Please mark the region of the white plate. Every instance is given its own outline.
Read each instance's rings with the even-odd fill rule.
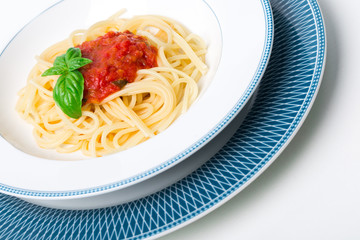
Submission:
[[[65,0],[57,4],[37,17],[16,35],[0,56],[0,71],[4,80],[0,82],[1,101],[10,103],[0,107],[3,114],[0,120],[0,132],[3,137],[0,141],[0,149],[3,155],[0,162],[0,189],[3,193],[32,198],[52,198],[61,199],[91,196],[127,187],[156,175],[180,162],[196,152],[224,128],[244,106],[254,91],[264,71],[269,58],[272,44],[272,17],[269,9],[263,9],[262,1],[226,2],[214,1],[188,0],[175,2],[163,0],[94,0],[90,1],[80,0]],[[33,58],[48,46],[66,37],[72,30],[87,27],[93,23],[105,18],[124,6],[128,9],[128,16],[143,14],[157,14],[171,17],[187,26],[190,30],[202,36],[208,44],[209,52],[206,59],[211,70],[200,84],[201,89],[199,98],[187,112],[165,131],[157,136],[131,149],[105,157],[78,161],[58,161],[53,159],[64,160],[79,159],[79,155],[61,155],[52,151],[38,149],[31,136],[31,127],[22,121],[14,110],[16,99],[16,93],[25,83],[26,76],[34,63]],[[86,8],[80,8],[76,6],[86,6]],[[50,32],[44,35],[45,30]]]

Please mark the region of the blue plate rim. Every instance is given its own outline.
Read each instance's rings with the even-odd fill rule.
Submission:
[[[141,239],[153,236],[159,237],[168,234],[193,222],[199,219],[213,211],[217,208],[224,204],[244,189],[258,177],[271,165],[287,146],[299,130],[309,113],[319,91],[325,69],[327,50],[327,43],[325,22],[323,16],[318,0],[306,0],[309,4],[313,13],[315,24],[317,29],[318,45],[317,58],[312,81],[313,83],[306,98],[297,115],[296,119],[290,128],[274,148],[269,152],[268,157],[263,159],[262,163],[252,170],[250,174],[239,182],[231,187],[228,191],[214,200],[209,204],[198,210],[193,214],[181,219],[176,222],[155,231],[147,234],[142,237],[136,237],[132,239]]]

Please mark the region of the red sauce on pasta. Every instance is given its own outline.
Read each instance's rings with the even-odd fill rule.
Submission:
[[[122,32],[110,32],[94,40],[85,42],[78,46],[77,47],[81,49],[82,57],[90,59],[94,62],[81,68],[80,71],[83,74],[85,82],[84,87],[84,103],[99,103],[106,97],[115,92],[120,90],[122,86],[135,80],[136,76],[136,72],[140,69],[144,69],[156,67],[157,49],[149,44],[146,38],[134,34],[129,31]]]

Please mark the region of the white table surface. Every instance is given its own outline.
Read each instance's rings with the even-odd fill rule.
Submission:
[[[235,240],[262,239],[337,239],[360,239],[360,59],[360,20],[359,16],[360,4],[359,0],[319,0],[326,23],[328,46],[327,64],[321,88],[311,111],[299,132],[281,155],[259,178],[227,203],[201,219],[179,230],[163,237],[164,240],[221,239]],[[2,0],[0,10],[0,49],[3,49],[16,32],[41,11],[52,5],[57,0]]]

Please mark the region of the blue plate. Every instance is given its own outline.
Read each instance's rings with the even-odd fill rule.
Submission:
[[[256,178],[276,157],[285,147],[298,129],[308,113],[317,93],[323,72],[326,47],[324,25],[321,13],[316,0],[271,0],[275,25],[275,36],[272,56],[264,77],[260,84],[257,97],[253,107],[242,125],[230,141],[212,158],[196,171],[175,184],[157,193],[136,201],[110,208],[96,210],[78,211],[55,210],[37,206],[30,204],[11,196],[0,194],[0,239],[140,239],[165,233],[181,226],[188,224],[216,208],[228,200]]]

